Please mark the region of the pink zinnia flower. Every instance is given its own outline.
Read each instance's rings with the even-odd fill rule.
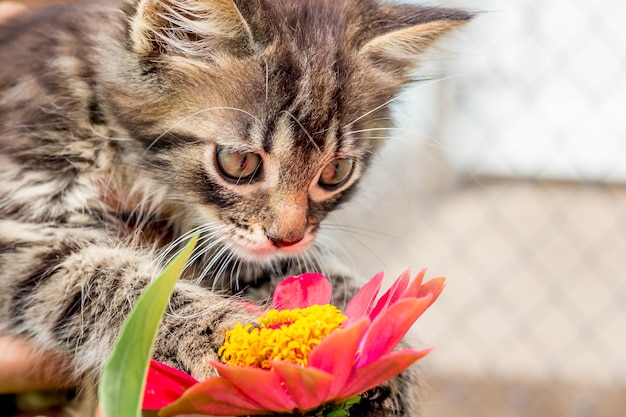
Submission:
[[[249,326],[236,326],[222,350],[222,359],[237,365],[212,362],[220,376],[198,382],[187,374],[154,361],[150,368],[144,400],[144,409],[159,409],[162,416],[196,413],[216,416],[255,415],[298,412],[300,416],[327,404],[341,404],[396,376],[431,350],[405,349],[393,351],[412,325],[440,294],[444,286],[444,278],[437,278],[422,284],[425,271],[421,271],[412,282],[408,270],[393,283],[390,289],[377,300],[383,278],[382,272],[367,282],[348,305],[344,314],[330,305],[331,285],[321,274],[306,274],[285,279],[277,286],[273,300],[275,310],[260,320],[263,328],[251,330]],[[278,347],[264,346],[267,337],[271,337]],[[289,334],[274,335],[277,328]],[[249,355],[264,348],[259,356]],[[304,342],[298,338],[303,334],[307,337]],[[254,341],[247,341],[247,335],[252,335]],[[285,337],[293,338],[284,343]]]

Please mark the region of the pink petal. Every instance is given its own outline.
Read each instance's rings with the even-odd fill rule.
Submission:
[[[378,301],[372,312],[370,314],[370,318],[373,320],[382,312],[386,310],[389,306],[395,303],[400,298],[407,288],[410,280],[410,272],[407,268],[400,276],[392,285],[383,295]]]
[[[426,270],[422,269],[413,280],[402,296],[402,298],[419,298],[424,296],[428,292],[433,292],[434,289],[428,288],[435,283],[431,284],[431,281],[434,281],[440,283],[446,279],[444,278],[435,278],[422,285],[422,281],[423,281],[426,274]],[[433,302],[435,302],[436,297],[434,297]]]
[[[332,287],[327,278],[320,274],[312,273],[306,273],[301,275],[289,277],[280,282],[276,287],[273,298],[273,307],[278,310],[292,309],[297,308],[304,308],[316,304],[322,305],[330,303],[332,291]]]
[[[415,362],[423,357],[432,350],[428,349],[418,351],[410,349],[406,349],[389,354],[366,366],[357,369],[349,380],[337,401],[340,401],[355,396],[375,387],[399,374]]]
[[[419,298],[420,289],[427,269],[422,269],[411,282],[405,291],[402,295],[402,298]]]
[[[380,272],[362,286],[362,287],[349,303],[345,310],[345,314],[349,319],[348,323],[351,323],[369,315],[373,308],[375,301],[380,289],[384,276],[384,272]]]
[[[175,401],[190,387],[198,383],[198,381],[186,373],[157,361],[151,360],[148,372],[142,407],[143,409],[156,410],[161,408]]]
[[[429,295],[419,299],[410,298],[408,299],[403,299],[394,304],[376,318],[369,327],[362,341],[360,348],[361,352],[361,356],[357,364],[359,368],[369,364],[375,361],[382,356],[390,353],[405,335],[413,324],[431,303],[431,296]]]
[[[250,367],[230,366],[217,362],[212,361],[211,364],[216,368],[220,375],[229,381],[248,397],[253,401],[269,411],[276,412],[290,412],[298,406],[296,404],[282,385],[279,375],[275,372],[271,370]]]
[[[420,288],[417,297],[420,298],[429,295],[431,296],[431,304],[435,302],[445,287],[445,278],[441,277],[435,278],[430,280],[424,284]]]
[[[160,410],[158,415],[163,417],[187,414],[203,414],[215,416],[256,415],[268,414],[267,410],[262,407],[248,398],[226,379],[219,377],[215,377],[206,380],[193,386],[188,390],[174,403]]]
[[[333,375],[323,371],[310,367],[306,367],[282,361],[270,361],[275,371],[279,375],[297,406],[299,410],[303,412],[317,407],[327,401],[327,393],[334,379]]]
[[[331,333],[318,344],[310,353],[308,357],[309,362],[309,366],[319,369],[333,375],[334,379],[327,393],[327,399],[334,399],[342,389],[345,383],[350,376],[357,358],[356,355],[360,342],[371,321],[366,317],[351,325],[345,328],[336,330]]]

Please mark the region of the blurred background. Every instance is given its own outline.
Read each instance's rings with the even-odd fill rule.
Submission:
[[[418,347],[436,347],[422,362],[424,417],[626,417],[626,105],[626,2],[615,0],[441,0],[437,4],[465,7],[480,12],[467,29],[442,43],[435,65],[422,68],[420,75],[438,74],[429,81],[420,82],[393,104],[399,124],[364,188],[366,192],[350,209],[329,220],[328,229],[341,229],[340,242],[364,280],[384,268],[390,281],[411,264],[414,272],[428,266],[428,277],[445,275],[449,283],[443,295],[417,323],[411,336]]]
[[[438,66],[424,71],[444,74],[415,86],[395,104],[400,124],[371,178],[370,195],[360,201],[361,217],[351,216],[343,237],[364,279],[384,268],[392,280],[410,264],[415,271],[428,266],[428,276],[446,275],[449,283],[442,296],[415,326],[412,336],[418,346],[436,348],[421,364],[425,389],[423,396],[425,417],[533,417],[626,417],[626,118],[626,3],[618,0],[469,0],[437,2],[480,11],[468,28],[442,44],[449,52]]]

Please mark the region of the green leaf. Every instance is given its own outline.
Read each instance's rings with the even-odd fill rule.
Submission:
[[[198,234],[192,238],[179,255],[174,258],[157,278],[149,284],[137,300],[124,324],[113,349],[112,353],[104,367],[99,386],[99,403],[101,411],[103,417],[141,417],[141,407],[149,363],[156,336],[171,294],[178,279],[198,240]]]

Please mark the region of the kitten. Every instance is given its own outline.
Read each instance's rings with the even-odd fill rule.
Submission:
[[[232,295],[266,296],[270,285],[286,275],[324,268],[324,253],[313,243],[323,218],[351,196],[381,141],[367,140],[367,130],[390,127],[387,103],[408,83],[423,51],[444,34],[468,21],[471,15],[461,10],[385,4],[372,0],[102,0],[38,10],[0,26],[0,310],[0,331],[28,338],[36,345],[63,353],[71,359],[73,377],[95,381],[127,313],[154,273],[195,232],[202,233],[194,265],[176,288],[155,346],[154,357],[202,379],[214,373],[207,361],[215,358],[228,327],[255,319]],[[384,410],[373,398],[361,407],[360,415],[415,415],[412,379],[406,375],[395,382]],[[346,274],[331,269],[338,304],[354,291]]]

